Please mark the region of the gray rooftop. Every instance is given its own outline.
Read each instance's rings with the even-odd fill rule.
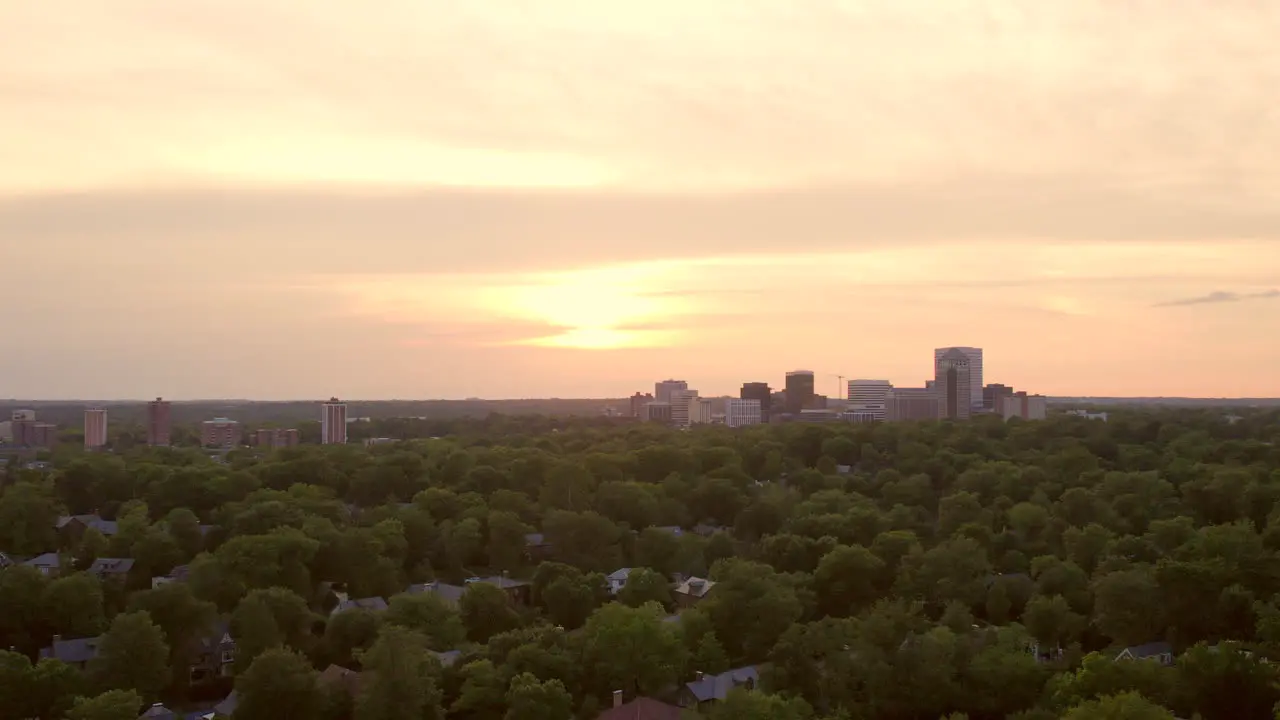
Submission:
[[[70,664],[91,662],[97,655],[100,637],[84,638],[66,640],[55,639],[51,647],[43,648],[40,652],[40,658],[52,658]]]
[[[708,675],[685,685],[699,702],[705,702],[711,700],[724,700],[730,691],[736,687],[750,684],[753,687],[759,680],[758,672],[755,665],[731,670],[718,675]]]

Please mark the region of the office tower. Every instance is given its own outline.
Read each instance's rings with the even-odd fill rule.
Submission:
[[[630,417],[643,418],[645,413],[645,407],[649,402],[653,402],[655,398],[652,394],[636,392],[630,399]]]
[[[646,404],[645,409],[645,419],[649,421],[670,424],[672,421],[672,405],[667,402],[660,402],[654,401]]]
[[[35,411],[28,409],[12,410],[10,423],[13,444],[20,447],[35,446],[35,428],[37,424]]]
[[[1016,417],[1026,420],[1044,420],[1047,414],[1047,399],[1042,395],[1029,395],[1024,391],[998,396],[995,411],[1006,420]]]
[[[347,440],[347,407],[334,396],[323,406],[321,436],[321,443],[326,444],[345,444]]]
[[[239,422],[225,418],[216,418],[202,422],[201,441],[202,446],[230,449],[240,445],[241,437]]]
[[[745,398],[735,399],[731,398],[726,400],[725,409],[725,424],[730,427],[740,427],[762,423],[763,413],[760,400],[755,398]]]
[[[966,420],[970,418],[972,408],[971,371],[969,356],[956,347],[946,351],[936,364],[934,391],[938,394],[939,419]]]
[[[151,446],[168,446],[170,442],[171,431],[170,418],[170,403],[158,397],[153,401],[149,402],[147,408],[147,444]]]
[[[770,421],[773,392],[768,383],[760,382],[749,382],[742,385],[740,392],[740,399],[757,401],[759,405],[759,422],[766,423]]]
[[[970,402],[971,408],[980,408],[983,404],[984,375],[983,370],[983,349],[974,347],[950,347],[935,349],[935,366],[947,352],[954,350],[962,352],[969,361],[970,383],[970,389],[971,397]]]
[[[57,425],[50,423],[35,422],[32,428],[30,442],[27,444],[31,447],[49,449],[53,447],[56,443]]]
[[[253,444],[260,447],[275,449],[299,445],[299,432],[295,429],[260,428],[254,432]]]
[[[893,421],[936,420],[939,416],[939,398],[933,390],[925,388],[890,388],[887,392],[885,398],[885,412],[886,420]]]
[[[689,419],[690,425],[699,424],[711,424],[713,417],[711,399],[698,397],[693,399],[690,404],[689,409],[690,418]]]
[[[664,402],[668,403],[672,402],[674,393],[688,389],[688,382],[681,380],[674,380],[668,379],[655,384],[654,400],[657,402]]]
[[[86,449],[99,449],[107,445],[107,410],[99,408],[85,409],[84,424],[84,444]]]
[[[850,404],[846,411],[855,416],[855,420],[864,421],[870,420],[877,421],[886,421],[886,396],[893,386],[888,380],[857,379],[848,381],[848,395]]]
[[[786,373],[785,388],[785,404],[786,412],[797,415],[801,410],[813,407],[815,398],[815,380],[813,371],[801,370]]]
[[[985,411],[999,412],[998,407],[999,399],[1014,394],[1014,388],[997,383],[994,383],[983,387],[983,402],[982,406]]]
[[[678,427],[686,427],[690,425],[692,417],[691,411],[696,412],[696,405],[699,391],[688,389],[673,391],[670,402],[671,408],[671,418],[672,424]]]

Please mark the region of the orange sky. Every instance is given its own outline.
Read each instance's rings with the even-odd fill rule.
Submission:
[[[749,379],[781,384],[785,370],[810,367],[830,393],[837,374],[921,385],[936,345],[984,346],[987,379],[1047,394],[1280,396],[1280,110],[1274,100],[1280,81],[1280,5],[1261,1],[1116,2],[1112,0],[722,0],[619,3],[578,0],[383,0],[377,10],[338,0],[0,0],[0,368],[0,396],[53,398],[621,396],[673,375],[708,394],[729,393]]]

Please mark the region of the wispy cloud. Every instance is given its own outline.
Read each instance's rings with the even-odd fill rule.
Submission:
[[[1224,291],[1215,291],[1206,295],[1169,301],[1156,304],[1156,307],[1170,307],[1222,303],[1231,303],[1252,300],[1280,298],[1280,289],[1273,289],[1260,292],[1243,293]]]

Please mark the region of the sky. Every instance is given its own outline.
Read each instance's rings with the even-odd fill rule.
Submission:
[[[884,379],[915,388],[931,375],[934,346],[983,346],[986,379],[1049,395],[1280,396],[1280,43],[1280,4],[1267,0],[654,0],[383,0],[372,5],[336,0],[0,0],[0,397],[39,399],[621,397],[673,376],[712,396],[758,380],[781,386],[786,370],[813,369],[820,392],[837,393],[839,376]]]

